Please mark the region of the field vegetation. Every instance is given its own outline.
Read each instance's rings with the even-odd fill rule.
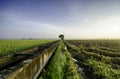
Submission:
[[[73,57],[79,61],[79,67],[83,68],[83,70],[86,76],[90,79],[120,79],[120,40],[68,40],[70,41],[65,41],[66,46],[67,44],[68,49],[71,53]]]
[[[33,47],[38,46],[45,43],[51,42],[54,40],[0,40],[0,56],[2,56],[15,53],[20,51],[23,50],[28,49]]]
[[[89,79],[120,79],[120,40],[65,40],[67,41],[61,40],[59,43],[58,47],[54,53],[54,54],[48,63],[46,68],[43,71],[39,79],[82,79],[81,77],[81,73],[78,73],[78,69],[81,68],[82,68],[85,75]],[[1,57],[5,55],[13,54],[22,50],[23,50],[35,47],[45,43],[51,42],[54,40],[0,40],[0,55]],[[80,68],[77,68],[73,60],[73,58],[75,58],[79,67]],[[65,45],[66,45],[68,50],[65,49]]]

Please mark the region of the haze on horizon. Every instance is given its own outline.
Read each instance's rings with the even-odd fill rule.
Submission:
[[[58,35],[60,34],[64,34],[66,39],[101,39],[105,38],[114,39],[120,39],[120,0],[0,0],[0,39],[11,39],[28,38],[32,38],[51,39],[57,39]]]

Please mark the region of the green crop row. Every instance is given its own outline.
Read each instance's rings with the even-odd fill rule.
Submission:
[[[103,63],[103,62],[92,60],[87,60],[88,67],[87,72],[90,76],[91,74],[90,78],[93,79],[120,79],[120,70],[116,69],[113,69],[111,66],[111,65]],[[88,72],[89,70],[89,74]],[[91,72],[91,73],[90,74],[90,72]]]
[[[51,40],[0,40],[0,56],[8,55],[9,54],[19,52],[19,51],[27,49],[32,47],[37,46],[41,44],[47,43],[53,41]]]
[[[119,52],[120,46],[120,41],[119,43],[117,39],[117,44],[116,41],[106,41],[102,42],[97,40],[97,43],[95,39],[95,41],[88,42],[88,40],[82,41],[75,41],[71,40],[73,41],[66,41],[65,44],[67,45],[68,49],[71,53],[73,56],[74,57],[79,61],[80,61],[80,67],[83,67],[84,68],[84,72],[89,79],[120,79],[120,58],[119,56],[120,52],[119,54],[120,50]],[[104,49],[106,50],[102,49],[99,49],[103,47],[101,46],[107,46],[102,48],[106,48]],[[108,46],[106,45],[110,45],[111,43],[111,46]],[[115,46],[116,44],[117,46],[117,47]],[[114,48],[119,48],[117,49]],[[114,53],[113,51],[114,49]]]
[[[73,44],[77,47],[83,47],[88,49],[91,48],[96,48],[110,52],[119,53],[120,53],[120,40],[70,40],[66,42]]]

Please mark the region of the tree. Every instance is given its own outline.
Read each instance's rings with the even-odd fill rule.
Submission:
[[[65,35],[61,34],[60,33],[59,38],[61,38],[61,40],[64,40],[64,36]]]

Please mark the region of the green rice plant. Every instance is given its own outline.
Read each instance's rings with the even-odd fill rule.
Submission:
[[[54,40],[0,40],[0,56],[2,56],[14,53],[19,52],[19,51],[27,49],[33,47],[38,46],[45,43],[51,42]]]

